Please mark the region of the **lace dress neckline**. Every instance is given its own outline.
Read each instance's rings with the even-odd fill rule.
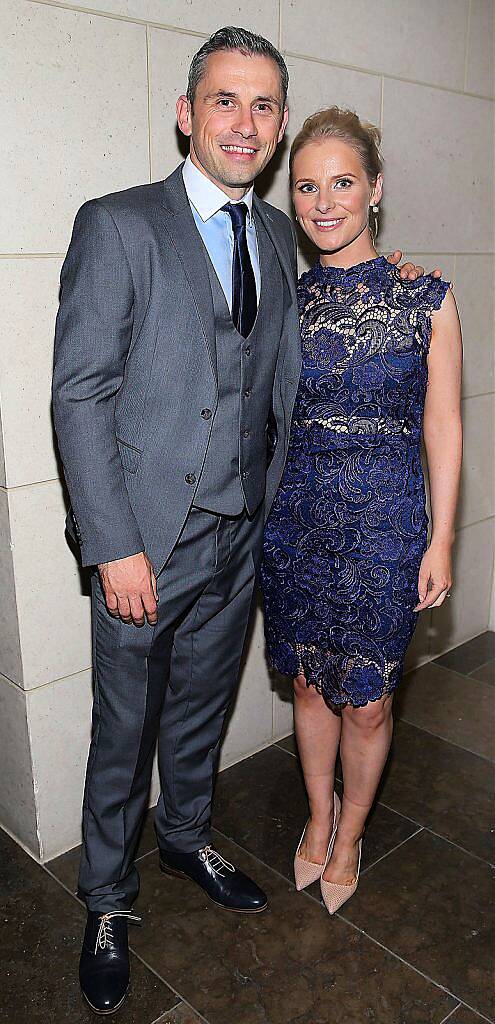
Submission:
[[[393,265],[389,263],[385,256],[380,255],[371,259],[352,266],[348,268],[344,268],[332,266],[323,266],[319,260],[314,265],[312,269],[308,273],[314,273],[316,277],[325,282],[332,281],[337,281],[347,283],[353,282],[357,278],[362,279],[368,272],[376,272],[377,270],[390,268],[394,269]]]

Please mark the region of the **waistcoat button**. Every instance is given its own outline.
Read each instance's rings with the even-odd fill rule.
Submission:
[[[185,481],[186,483],[191,485],[195,483],[196,481],[196,477],[194,473],[189,473],[185,475]]]
[[[250,431],[249,429],[245,429],[244,431],[243,429],[243,436],[244,438],[248,438],[250,435]]]
[[[210,419],[212,414],[211,410],[207,408],[201,410],[201,417],[206,420]]]
[[[245,353],[248,357],[251,353],[251,349],[250,346],[247,346],[245,350]]]

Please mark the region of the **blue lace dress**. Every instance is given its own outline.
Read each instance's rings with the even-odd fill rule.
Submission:
[[[299,280],[298,293],[303,353],[302,373],[294,413],[287,462],[279,490],[266,525],[261,580],[265,606],[265,628],[269,662],[280,672],[294,677],[302,671],[331,707],[361,706],[393,691],[401,678],[404,657],[417,623],[418,572],[427,541],[427,519],[420,449],[432,312],[439,308],[449,285],[428,275],[411,282],[404,281],[383,256],[346,270],[316,265]]]

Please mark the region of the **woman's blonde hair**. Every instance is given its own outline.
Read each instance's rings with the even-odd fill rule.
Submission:
[[[290,181],[292,186],[294,160],[296,155],[307,143],[330,137],[339,139],[349,144],[360,158],[370,185],[374,184],[383,167],[383,161],[380,153],[381,131],[371,123],[360,120],[356,113],[350,110],[333,106],[326,109],[321,110],[306,118],[301,129],[294,139],[290,150],[289,165]]]

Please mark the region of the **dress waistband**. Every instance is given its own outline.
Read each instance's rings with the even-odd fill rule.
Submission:
[[[356,445],[367,447],[374,447],[384,445],[411,446],[418,447],[421,443],[421,432],[402,423],[392,423],[386,420],[345,420],[339,417],[331,417],[325,418],[313,417],[293,420],[292,433],[299,441],[304,440],[313,448],[321,449],[339,447],[345,448]]]

